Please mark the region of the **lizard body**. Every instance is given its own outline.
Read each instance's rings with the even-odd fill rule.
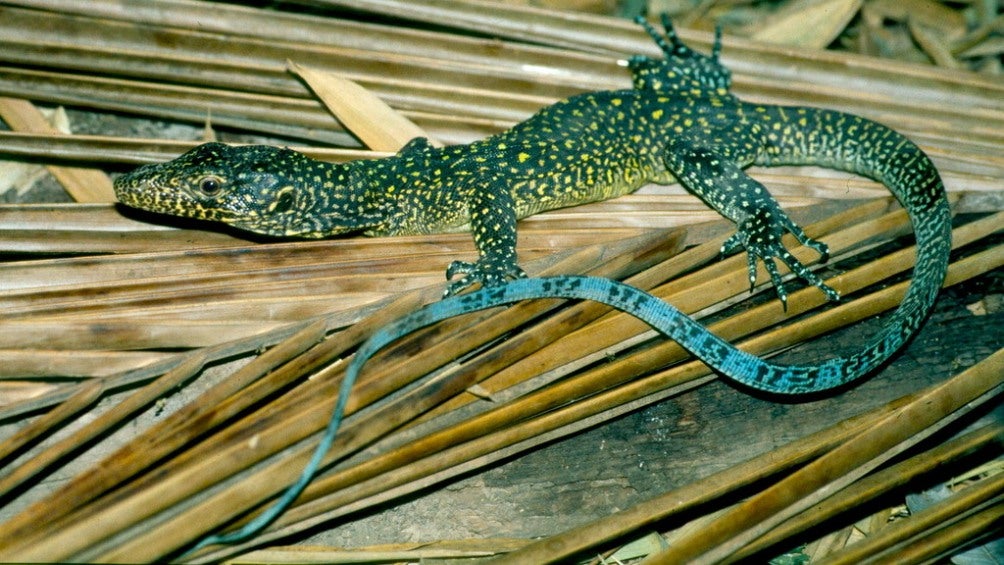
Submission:
[[[356,353],[346,373],[335,412],[310,464],[277,504],[234,534],[207,538],[199,546],[247,538],[272,520],[305,488],[335,438],[352,385],[366,360],[387,344],[423,326],[461,314],[526,299],[567,298],[597,300],[642,319],[723,374],[750,387],[785,394],[816,392],[843,385],[875,369],[901,347],[924,321],[945,276],[951,244],[951,218],[941,179],[931,161],[916,145],[889,128],[855,115],[820,109],[743,103],[729,93],[730,73],[719,63],[720,37],[709,58],[683,46],[664,17],[665,37],[643,22],[665,58],[633,57],[629,60],[634,89],[582,94],[545,109],[510,130],[466,146],[435,148],[422,139],[413,140],[393,157],[337,165],[318,162],[287,149],[205,144],[166,164],[145,166],[116,180],[116,193],[123,203],[153,211],[210,220],[267,235],[321,237],[354,231],[374,235],[430,233],[470,227],[480,255],[476,263],[453,263],[446,273],[464,275],[450,286],[449,295],[477,281],[485,288],[434,303],[380,330]],[[644,292],[612,280],[573,276],[512,280],[523,276],[515,261],[516,219],[545,210],[608,198],[633,191],[644,183],[677,181],[737,225],[737,233],[726,241],[723,251],[746,248],[751,284],[755,282],[757,261],[762,259],[782,302],[786,298],[776,260],[835,300],[840,297],[780,244],[785,231],[826,258],[827,246],[807,237],[761,185],[742,170],[750,165],[819,165],[861,174],[884,183],[907,210],[916,233],[917,257],[913,280],[901,304],[881,331],[856,353],[807,365],[777,365],[738,350],[668,304]]]
[[[937,173],[916,147],[893,131],[859,117],[825,110],[744,103],[729,93],[730,72],[718,63],[718,46],[711,58],[697,54],[681,43],[667,27],[669,42],[647,27],[666,54],[664,60],[638,56],[629,59],[634,89],[580,94],[546,108],[511,129],[472,144],[437,148],[416,138],[392,157],[339,164],[316,161],[289,149],[267,146],[234,147],[218,143],[204,144],[170,162],[142,167],[115,180],[116,197],[125,204],[151,211],[224,223],[236,228],[270,236],[323,237],[356,232],[374,236],[418,234],[471,229],[480,256],[475,263],[454,262],[447,275],[463,274],[448,290],[452,294],[478,281],[489,286],[523,275],[516,262],[516,220],[534,213],[628,194],[647,182],[668,183],[674,178],[740,228],[726,250],[744,246],[752,262],[762,258],[782,300],[786,297],[773,259],[781,260],[802,278],[837,297],[779,243],[786,230],[825,256],[825,246],[806,237],[761,185],[741,171],[749,165],[816,164],[862,173],[890,185],[909,185],[901,194],[932,207],[942,192]]]

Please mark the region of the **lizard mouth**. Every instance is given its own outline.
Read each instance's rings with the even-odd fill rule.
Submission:
[[[122,204],[129,207],[166,215],[200,220],[232,223],[234,215],[221,208],[207,207],[204,203],[157,183],[155,179],[148,179],[136,180],[128,175],[124,175],[115,179],[113,187],[117,200]]]
[[[332,232],[324,232],[317,226],[304,222],[300,216],[292,214],[270,215],[259,215],[235,216],[228,220],[221,220],[238,229],[266,236],[292,238],[318,239],[330,236]]]

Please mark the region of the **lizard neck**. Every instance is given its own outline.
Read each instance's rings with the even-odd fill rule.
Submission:
[[[362,222],[357,228],[365,230],[366,235],[390,235],[396,233],[402,212],[402,200],[408,192],[409,184],[422,180],[422,177],[411,178],[410,172],[421,173],[410,157],[398,155],[376,159],[347,163],[347,181],[338,196],[347,214],[351,214],[351,219],[356,219],[356,214]]]
[[[299,179],[310,187],[297,192],[307,200],[300,206],[297,221],[303,224],[296,231],[301,235],[321,237],[360,231],[368,232],[384,224],[393,207],[393,201],[381,188],[381,178],[386,167],[383,159],[369,159],[340,164],[317,162]]]

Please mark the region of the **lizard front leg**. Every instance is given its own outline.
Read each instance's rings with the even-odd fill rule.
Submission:
[[[670,142],[664,154],[664,161],[669,171],[692,193],[696,195],[725,217],[736,223],[737,232],[723,243],[722,253],[730,253],[741,246],[747,250],[749,279],[752,289],[757,279],[757,260],[762,261],[780,300],[786,309],[787,295],[777,265],[778,259],[799,277],[822,290],[830,300],[839,300],[839,293],[827,285],[784,247],[781,239],[785,232],[792,233],[798,242],[819,252],[823,262],[828,258],[828,247],[823,243],[809,238],[799,226],[792,221],[762,184],[747,175],[739,165],[718,150],[707,148],[687,138],[681,138]]]
[[[516,245],[517,239],[515,202],[503,176],[494,175],[486,181],[476,183],[466,199],[470,218],[470,229],[480,257],[476,262],[455,261],[447,268],[446,276],[449,281],[459,274],[459,279],[450,283],[444,296],[454,295],[476,283],[486,286],[498,286],[510,279],[527,277],[525,273],[517,264]]]

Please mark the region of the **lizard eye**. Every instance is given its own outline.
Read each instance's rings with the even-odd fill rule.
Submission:
[[[207,195],[213,195],[219,191],[222,187],[223,181],[217,177],[212,176],[208,176],[199,180],[198,185],[199,191]]]

